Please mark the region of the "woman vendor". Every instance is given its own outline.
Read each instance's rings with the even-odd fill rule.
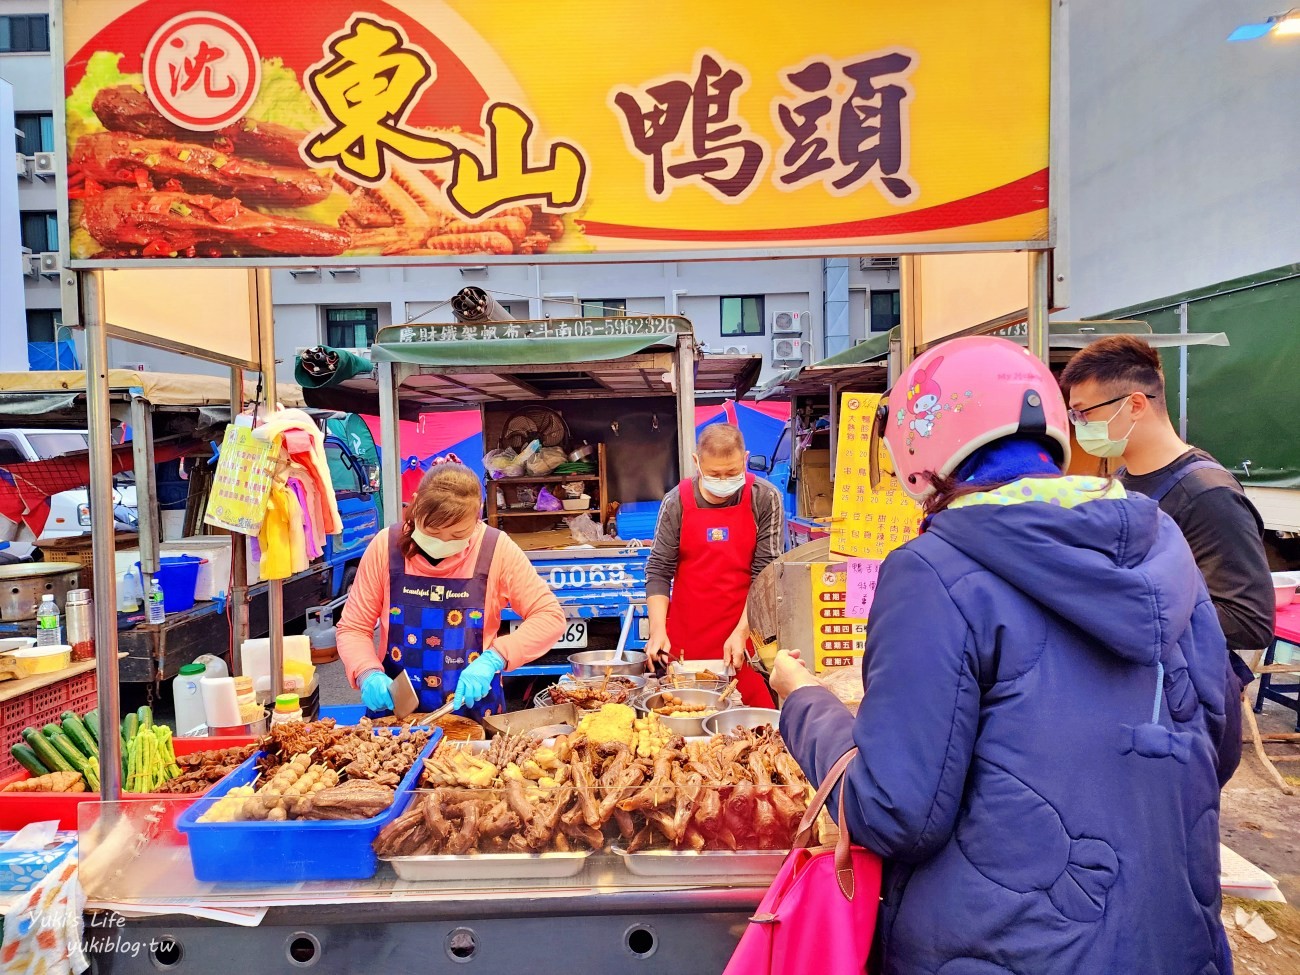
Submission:
[[[559,603],[521,549],[506,535],[479,520],[483,494],[477,476],[461,463],[436,463],[423,478],[399,525],[380,531],[364,553],[338,628],[337,645],[351,683],[358,688],[371,717],[393,710],[390,686],[396,674],[405,670],[420,697],[420,711],[434,711],[452,694],[457,711],[477,719],[504,711],[505,703],[500,674],[540,657],[554,645],[567,627]],[[516,631],[500,636],[501,612],[507,605],[523,619]]]

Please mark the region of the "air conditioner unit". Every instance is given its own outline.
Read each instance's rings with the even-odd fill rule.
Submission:
[[[51,178],[57,173],[57,165],[56,154],[49,152],[43,152],[41,153],[36,153],[33,158],[33,170],[35,175],[45,178]]]
[[[896,270],[899,266],[899,259],[896,257],[861,257],[859,261],[861,271],[878,270]]]
[[[43,252],[36,256],[39,260],[40,273],[45,276],[52,277],[57,277],[61,272],[61,262],[58,252]]]
[[[32,158],[20,152],[16,153],[16,170],[19,177],[31,180],[33,176],[32,170],[33,162]]]
[[[773,311],[771,321],[773,334],[802,334],[808,324],[809,312],[789,311]]]
[[[803,361],[803,340],[799,338],[787,337],[774,337],[772,346],[773,352],[772,358],[777,361]]]
[[[27,253],[22,255],[23,267],[23,272],[25,276],[34,279],[39,277],[40,273],[40,264],[39,255]]]
[[[727,355],[750,355],[749,346],[742,344],[731,344],[724,347],[722,354]]]

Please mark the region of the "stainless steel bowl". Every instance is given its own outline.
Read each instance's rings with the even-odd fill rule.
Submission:
[[[57,606],[64,607],[68,590],[77,588],[81,567],[78,563],[62,562],[43,562],[39,563],[16,563],[0,567],[0,621],[9,622],[35,619],[38,605],[43,595],[53,595]]]
[[[645,692],[648,677],[644,675],[625,675],[613,674],[610,679],[617,677],[632,684],[625,703],[630,704],[639,696]],[[563,675],[558,683],[569,684],[573,683],[599,687],[604,680],[603,672],[600,677],[582,678],[576,678],[569,675]],[[556,705],[551,695],[551,686],[540,691],[534,696],[533,703],[534,707],[544,707]],[[598,709],[599,705],[593,705],[592,709]]]
[[[596,677],[603,677],[607,670],[613,675],[644,676],[646,671],[646,654],[638,651],[624,651],[622,657],[623,663],[613,664],[608,663],[614,658],[614,650],[596,650],[577,653],[568,657],[574,676],[579,678]]]
[[[703,732],[710,735],[728,734],[739,728],[756,730],[764,726],[770,726],[774,729],[779,729],[780,710],[750,707],[737,707],[724,710],[704,719],[702,723]]]
[[[670,691],[661,691],[646,695],[634,706],[638,712],[644,715],[652,712],[666,703],[665,699],[669,692],[686,704],[696,704],[715,705],[721,695],[720,691],[697,689],[674,689]],[[698,717],[669,717],[657,715],[660,721],[671,731],[684,737],[699,736],[704,735],[703,722],[709,715],[705,714]],[[729,706],[729,701],[721,705],[725,709]]]

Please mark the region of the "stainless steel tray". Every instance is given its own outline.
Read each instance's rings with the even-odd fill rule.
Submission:
[[[583,870],[591,851],[557,852],[538,854],[494,854],[438,855],[398,857],[385,859],[401,879],[411,881],[468,881],[514,879],[555,879],[575,876]]]
[[[620,856],[629,872],[635,875],[646,877],[690,879],[769,879],[775,878],[789,851],[692,851],[648,850],[629,853],[620,846],[610,846],[610,851]]]

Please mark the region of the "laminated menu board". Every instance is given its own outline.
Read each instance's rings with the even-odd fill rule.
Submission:
[[[204,519],[205,524],[243,534],[258,535],[265,517],[277,459],[273,444],[255,436],[250,427],[236,423],[227,425]]]
[[[848,617],[846,608],[848,592],[847,563],[812,563],[810,577],[812,593],[813,660],[815,672],[820,673],[836,667],[858,666],[865,651],[866,637],[866,620]]]
[[[831,549],[833,554],[847,557],[879,560],[918,534],[922,510],[903,491],[896,478],[889,472],[890,464],[882,442],[876,442],[881,454],[881,476],[878,488],[873,490],[870,481],[871,428],[882,394],[849,392],[842,395],[839,414],[839,429],[835,462]]]

